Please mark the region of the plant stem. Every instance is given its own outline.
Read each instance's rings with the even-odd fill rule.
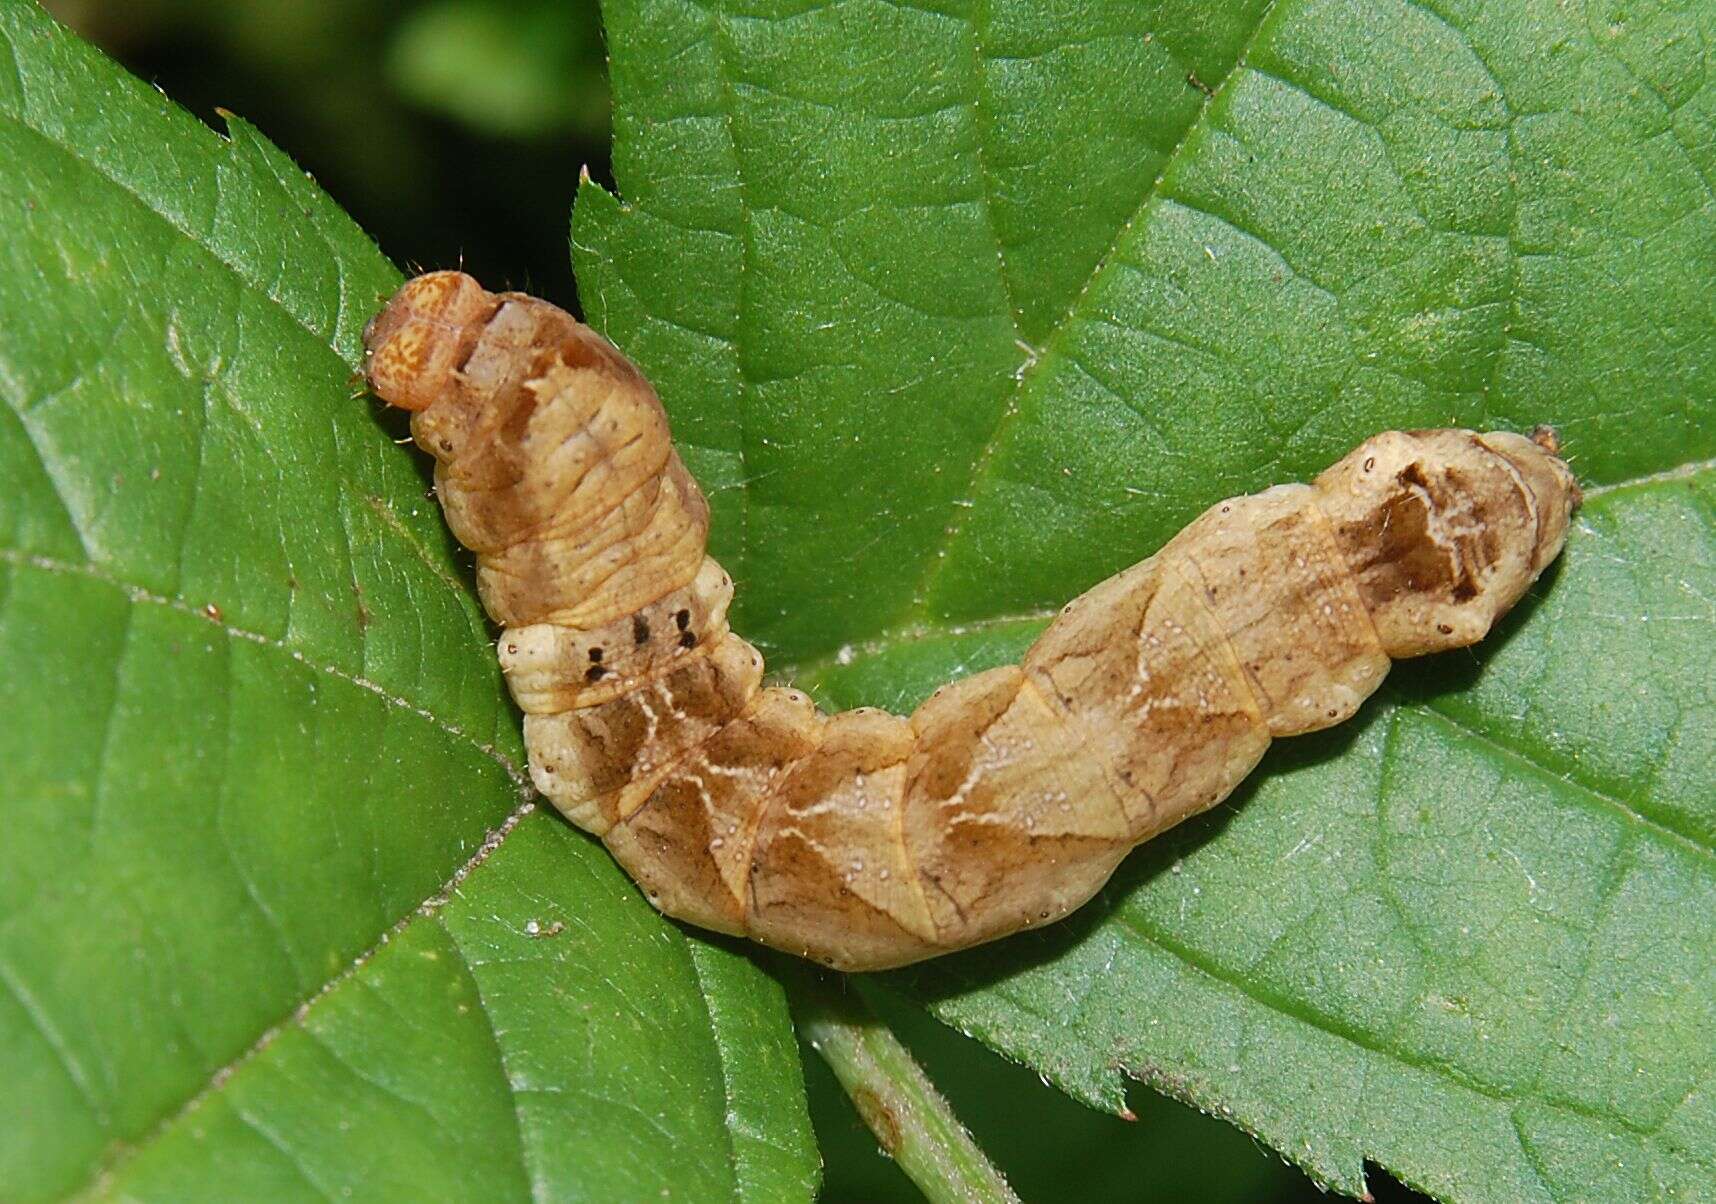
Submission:
[[[797,962],[782,968],[796,1023],[804,1039],[823,1057],[880,1145],[932,1204],[1017,1204],[1018,1197],[956,1117],[948,1103],[897,1037],[874,1013],[849,982]]]

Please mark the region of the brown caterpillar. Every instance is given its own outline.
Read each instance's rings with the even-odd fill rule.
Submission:
[[[1070,602],[1018,664],[944,685],[907,719],[869,708],[825,716],[798,690],[762,687],[762,657],[726,626],[732,581],[705,552],[709,508],[673,448],[663,407],[642,374],[608,342],[552,304],[520,294],[490,294],[464,273],[439,272],[408,281],[365,331],[368,383],[383,400],[412,411],[415,441],[436,458],[436,487],[454,534],[477,554],[480,597],[502,632],[499,659],[524,718],[533,782],[569,819],[600,837],[658,907],[673,916],[854,971],[897,966],[1054,921],[1087,901],[1133,846],[1221,801],[1254,767],[1272,738],[1324,728],[1351,716],[1398,659],[1479,641],[1560,551],[1578,490],[1552,436],[1443,430],[1388,432],[1370,439],[1314,480],[1219,502],[1150,557]]]

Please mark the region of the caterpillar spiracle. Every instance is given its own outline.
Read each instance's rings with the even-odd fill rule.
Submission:
[[[641,372],[605,339],[550,303],[517,293],[491,294],[463,272],[434,272],[407,282],[365,330],[367,382],[382,400],[411,411],[414,440],[434,457],[436,490],[454,535],[476,554],[479,595],[502,632],[498,646],[505,677],[522,712],[532,781],[572,822],[596,835],[664,913],[849,970],[895,967],[1057,920],[1090,899],[1133,846],[1223,800],[1255,766],[1272,738],[1322,729],[1350,717],[1398,659],[1478,642],[1559,553],[1579,492],[1550,432],[1393,431],[1373,436],[1316,478],[1218,502],[1152,555],[1071,601],[1018,663],[945,684],[907,718],[866,707],[826,716],[799,690],[763,686],[763,658],[726,624],[733,581],[705,551],[710,511],[674,448],[662,404]]]

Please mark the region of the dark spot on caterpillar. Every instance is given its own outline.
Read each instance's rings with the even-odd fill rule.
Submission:
[[[604,651],[600,646],[589,648],[588,655],[590,662],[600,663],[603,659]]]
[[[1419,464],[1414,462],[1400,471],[1397,478],[1400,483],[1428,490],[1428,482]]]
[[[687,630],[689,626],[691,617],[688,609],[680,609],[674,616],[676,624],[679,630],[683,632]]]
[[[690,649],[696,646],[697,642],[697,635],[686,630],[679,638],[679,646],[685,649]]]
[[[1429,529],[1430,498],[1425,475],[1416,463],[1401,470],[1396,479],[1405,488],[1383,500],[1370,520],[1341,532],[1343,542],[1362,551],[1363,558],[1358,565],[1362,595],[1372,607],[1385,604],[1404,590],[1423,592],[1446,587],[1458,598],[1470,598],[1476,591],[1468,576],[1447,549],[1431,536]]]
[[[507,653],[510,655],[516,655],[518,652],[518,646],[512,642],[507,645]]]
[[[643,646],[650,638],[650,628],[646,619],[640,614],[634,614],[632,621],[632,632],[635,646]]]
[[[585,674],[586,680],[592,683],[598,681],[606,674],[607,670],[602,666],[598,664],[590,667]]]
[[[1437,624],[1437,631],[1444,635],[1451,635],[1454,629],[1451,625],[1445,624]]]
[[[1363,471],[1367,473],[1371,472],[1375,466],[1376,460],[1374,456],[1368,456],[1363,463]]]

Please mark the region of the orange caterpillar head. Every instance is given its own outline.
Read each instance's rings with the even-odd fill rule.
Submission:
[[[454,374],[468,356],[485,320],[499,302],[473,278],[458,271],[442,271],[423,275],[406,283],[364,330],[365,372],[370,389],[388,404],[411,411],[422,411],[446,391]]]

